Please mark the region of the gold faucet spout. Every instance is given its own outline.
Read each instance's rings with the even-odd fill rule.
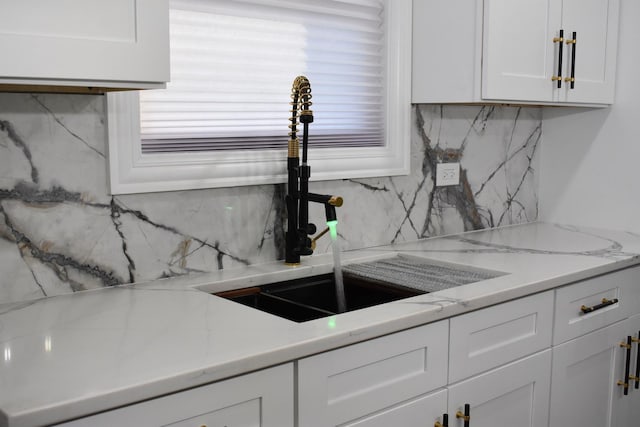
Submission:
[[[313,122],[313,113],[310,108],[312,104],[311,100],[312,98],[310,82],[305,76],[297,76],[292,84],[291,97],[292,101],[289,103],[292,107],[290,111],[291,114],[289,128],[290,128],[288,146],[288,157],[294,158],[299,157],[299,152],[300,144],[297,136],[299,120],[303,123],[308,123]]]

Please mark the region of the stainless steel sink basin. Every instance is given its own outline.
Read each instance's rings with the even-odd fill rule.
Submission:
[[[346,311],[356,310],[401,299],[501,276],[505,273],[451,264],[401,254],[390,258],[347,265],[343,269],[346,306]],[[338,306],[333,273],[303,278],[236,290],[216,293],[215,295],[294,321],[301,322],[338,314]]]

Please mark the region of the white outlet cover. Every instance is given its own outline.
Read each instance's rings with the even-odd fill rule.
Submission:
[[[436,186],[445,186],[458,185],[460,180],[460,163],[437,163],[436,176]]]

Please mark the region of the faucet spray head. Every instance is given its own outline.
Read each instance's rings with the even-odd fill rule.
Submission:
[[[311,100],[312,98],[310,82],[305,76],[299,76],[294,79],[290,96],[292,100],[290,104],[292,107],[290,111],[291,114],[289,128],[288,157],[299,157],[299,141],[297,136],[299,121],[304,124],[313,123],[313,113],[310,108],[312,104]]]

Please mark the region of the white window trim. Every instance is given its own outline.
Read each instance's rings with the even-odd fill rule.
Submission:
[[[110,185],[112,194],[124,194],[278,183],[286,182],[286,148],[279,150],[240,151],[195,153],[142,154],[139,123],[139,100],[137,92],[108,93],[105,98],[107,115],[107,134],[109,150]],[[341,148],[337,149],[323,148],[310,149],[308,155],[312,181],[384,176],[405,175],[410,172],[411,68],[411,16],[412,0],[392,0],[387,8],[388,16],[388,70],[386,115],[387,123],[384,147]],[[283,116],[283,138],[286,138],[288,119]]]

